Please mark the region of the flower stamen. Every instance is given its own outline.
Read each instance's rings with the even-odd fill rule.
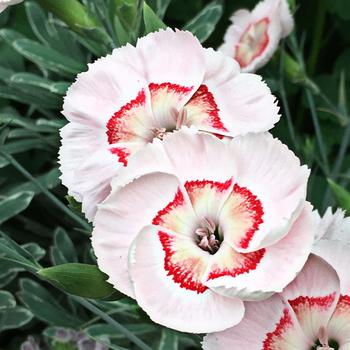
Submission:
[[[326,329],[323,325],[322,327],[320,327],[318,336],[321,346],[317,347],[317,350],[334,350],[334,348],[331,348],[328,344],[328,337]]]
[[[151,129],[154,134],[154,138],[159,138],[157,139],[163,140],[163,139],[167,132],[166,128],[153,128]]]
[[[213,221],[213,220],[207,218],[203,218],[202,221],[202,226],[196,229],[195,232],[197,245],[202,249],[212,254],[215,254],[218,250],[220,246],[221,242],[217,237],[216,232],[217,227]]]

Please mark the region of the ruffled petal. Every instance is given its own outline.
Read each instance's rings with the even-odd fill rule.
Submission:
[[[335,340],[340,344],[344,344],[350,341],[350,278],[349,274],[350,256],[350,242],[348,241],[321,239],[314,247],[313,252],[321,257],[326,261],[334,268],[338,275],[340,280],[340,296],[337,306],[328,326],[329,337]],[[339,232],[339,237],[346,237],[346,234],[350,234],[350,228],[348,218],[346,218],[340,221],[334,231],[329,231],[325,234],[329,237],[335,238]],[[344,231],[337,231],[337,227],[344,228]]]
[[[326,211],[322,218],[321,218],[317,212],[318,218],[318,224],[316,240],[317,241],[321,239],[332,240],[336,240],[344,242],[350,243],[350,217],[344,217],[345,213],[343,209],[338,208],[333,215],[332,207],[328,207]]]
[[[227,267],[231,258],[233,269],[226,268],[217,269],[216,255],[213,256],[212,265],[202,282],[210,288],[223,295],[239,297],[244,300],[261,300],[270,296],[274,293],[282,291],[295,277],[302,268],[309,256],[314,239],[315,223],[312,217],[312,212],[311,205],[307,204],[298,218],[294,223],[287,235],[277,243],[268,247],[252,252],[239,255],[239,259],[228,250],[229,254],[221,258]]]
[[[173,133],[166,136],[163,141],[163,147],[173,167],[173,170],[184,184],[186,181],[207,180],[221,182],[225,182],[235,176],[236,168],[233,159],[232,151],[228,145],[223,143],[216,137],[206,134],[200,134],[190,129],[184,128],[181,130]]]
[[[210,350],[238,349],[261,350],[309,350],[312,344],[304,335],[293,313],[288,304],[286,304],[280,296],[276,295],[267,300],[258,302],[249,302],[245,303],[246,312],[242,322],[236,326],[222,332],[210,334],[204,337],[203,344],[203,350]]]
[[[94,222],[94,229],[92,235],[92,244],[101,270],[109,275],[109,281],[120,291],[132,297],[133,291],[129,278],[127,258],[131,244],[143,227],[152,223],[185,231],[193,222],[193,215],[191,205],[186,203],[186,199],[182,197],[182,193],[179,189],[179,182],[173,175],[158,173],[153,173],[139,178],[120,189],[114,189],[105,201],[100,206]],[[184,215],[178,215],[182,209]]]
[[[198,88],[203,80],[204,70],[204,64],[203,49],[197,38],[187,31],[174,31],[169,28],[148,35],[138,40],[136,48],[141,56],[145,70],[151,94],[153,114],[159,127],[168,129],[175,128],[176,122],[171,111],[180,112],[182,108]]]
[[[227,207],[223,206],[222,217],[223,229],[226,241],[240,251],[252,251],[266,247],[276,242],[288,233],[292,224],[299,214],[304,204],[309,173],[308,167],[300,165],[300,160],[284,144],[267,133],[234,138],[231,144],[231,149],[234,156],[237,169],[237,174],[235,180],[240,189],[241,195],[247,197],[248,201],[242,201],[250,206],[246,208],[235,207],[235,202],[227,201]],[[234,220],[238,216],[244,221],[238,225]],[[241,209],[246,215],[239,215]],[[241,189],[247,189],[246,193]]]
[[[219,52],[209,49],[205,49],[206,65],[206,71],[203,83],[198,90],[185,107],[188,115],[189,122],[202,130],[217,133],[223,135],[235,136],[245,134],[249,132],[257,132],[266,131],[273,127],[280,117],[278,113],[279,109],[277,105],[276,98],[272,95],[270,90],[262,80],[260,76],[251,74],[240,74],[238,65],[233,60]]]
[[[327,325],[338,302],[340,285],[339,278],[333,268],[326,262],[315,255],[311,255],[303,269],[292,283],[284,290],[282,294],[285,299],[291,306],[294,311],[303,330],[309,339],[317,340],[321,336],[323,328],[323,333],[327,334]]]
[[[129,45],[122,48],[114,50],[113,54],[103,58],[90,65],[88,71],[78,75],[76,82],[70,87],[64,102],[63,113],[70,123],[61,130],[62,144],[60,151],[60,160],[63,182],[68,188],[68,192],[74,196],[78,201],[82,201],[83,210],[89,220],[93,219],[97,206],[109,193],[111,179],[117,175],[119,169],[127,163],[128,156],[139,148],[153,137],[152,127],[153,123],[151,111],[150,97],[146,81],[138,70],[131,66],[130,62],[138,63],[135,48]]]
[[[186,332],[198,333],[211,332],[225,329],[240,322],[244,313],[244,307],[241,300],[223,297],[211,291],[201,284],[199,277],[205,267],[205,261],[208,254],[197,247],[188,240],[180,240],[168,231],[160,231],[155,227],[147,227],[140,233],[135,242],[130,262],[130,272],[134,287],[137,303],[146,311],[153,321],[161,324],[167,327]]]

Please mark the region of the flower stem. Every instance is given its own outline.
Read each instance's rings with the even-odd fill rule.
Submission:
[[[97,315],[106,322],[110,325],[114,327],[117,331],[122,333],[127,338],[141,349],[144,350],[153,350],[139,338],[126,328],[107,314],[98,308],[89,301],[83,298],[75,296],[70,296],[71,298],[89,310],[96,315]]]
[[[329,165],[325,147],[323,138],[316,110],[315,103],[313,96],[310,90],[306,88],[305,91],[308,102],[310,109],[312,119],[315,130],[317,142],[319,147],[321,156],[326,174],[327,178],[329,175]]]

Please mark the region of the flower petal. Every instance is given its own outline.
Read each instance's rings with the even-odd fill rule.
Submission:
[[[210,49],[205,49],[206,65],[206,73],[202,85],[186,106],[189,121],[201,130],[232,136],[242,135],[251,132],[258,132],[270,130],[280,118],[279,111],[276,100],[267,86],[262,80],[260,76],[252,74],[240,74],[236,62],[220,53]]]
[[[211,332],[225,329],[240,322],[244,313],[243,303],[238,299],[232,299],[221,296],[203,287],[199,289],[200,283],[197,275],[205,266],[205,257],[209,254],[194,246],[189,249],[189,241],[181,246],[180,256],[175,256],[170,252],[174,246],[174,239],[168,231],[162,232],[166,237],[170,237],[170,241],[161,242],[165,238],[159,235],[159,229],[155,227],[147,227],[140,233],[135,242],[135,246],[130,263],[130,271],[138,304],[146,311],[153,321],[174,329],[181,331],[197,333]],[[177,273],[181,274],[181,281],[186,275],[185,284],[181,285],[177,280]]]
[[[119,159],[112,154],[108,149],[99,147],[99,138],[95,136],[93,130],[89,130],[86,126],[75,123],[68,123],[60,132],[62,139],[62,145],[59,152],[59,159],[62,183],[67,186],[69,195],[72,195],[77,201],[82,202],[82,210],[90,222],[93,218],[97,208],[97,204],[106,198],[110,191],[110,180],[115,176],[122,165]],[[87,156],[85,145],[91,146],[91,153]]]
[[[246,310],[245,315],[241,323],[236,326],[221,332],[210,334],[204,337],[203,348],[205,350],[239,349],[260,350],[309,350],[312,345],[304,336],[292,311],[279,295],[275,295],[268,300],[257,302],[246,302],[245,305]]]
[[[343,344],[350,341],[350,278],[349,274],[350,256],[350,241],[333,240],[321,239],[314,247],[313,252],[324,259],[326,261],[334,268],[338,275],[340,280],[340,294],[339,301],[328,327],[329,337]],[[326,236],[336,238],[338,233],[340,237],[347,237],[350,233],[350,229],[348,217],[337,223],[339,224],[334,231],[327,231]],[[337,227],[345,229],[343,231],[338,231]]]
[[[113,54],[99,60],[89,66],[89,70],[78,75],[76,82],[71,86],[66,96],[62,113],[71,122],[61,130],[62,144],[60,151],[60,160],[63,182],[68,188],[70,193],[78,200],[83,202],[83,209],[88,219],[92,220],[96,210],[97,204],[103,200],[109,192],[111,179],[117,174],[119,168],[126,163],[126,153],[130,154],[146,141],[149,136],[153,135],[146,123],[152,123],[152,118],[143,118],[144,115],[151,115],[150,100],[147,83],[140,73],[132,67],[127,61],[134,61],[138,59],[134,48],[129,45],[122,48],[114,50]],[[125,150],[123,157],[111,153],[110,145],[118,142],[128,142],[128,146],[118,145]],[[124,132],[119,132],[122,125]]]
[[[175,124],[170,112],[173,109],[180,111],[200,85],[203,79],[204,71],[204,64],[203,49],[197,38],[187,31],[174,31],[169,28],[148,35],[138,40],[136,47],[141,56],[146,73],[146,78],[149,84],[152,98],[152,107],[155,119],[160,127],[167,128],[174,127]]]
[[[326,211],[321,219],[317,212],[318,218],[318,224],[316,240],[317,241],[320,239],[332,240],[336,240],[344,242],[350,243],[350,217],[344,218],[345,214],[344,210],[338,208],[333,215],[331,206]]]
[[[192,224],[194,220],[188,220],[192,215],[190,203],[185,207],[189,210],[184,210],[184,216],[177,217],[176,213],[186,205],[184,201],[180,206],[176,201],[179,191],[179,181],[172,175],[161,173],[153,173],[141,177],[135,180],[126,186],[120,189],[114,189],[104,202],[100,206],[94,222],[94,228],[92,236],[92,243],[95,254],[98,259],[98,264],[101,270],[109,275],[109,281],[119,290],[132,297],[133,295],[133,289],[129,279],[127,257],[132,242],[144,226],[152,224],[152,221],[157,220],[157,224],[162,224],[168,227],[175,228],[179,228],[185,230],[187,226]],[[167,215],[170,209],[175,211],[172,216]]]
[[[236,169],[233,159],[232,151],[228,145],[221,142],[218,138],[211,135],[197,133],[190,129],[183,128],[179,131],[168,135],[164,138],[162,145],[173,167],[173,171],[177,174],[180,180],[184,183],[187,181],[208,180],[220,182],[227,182],[231,177],[235,177]]]
[[[291,306],[295,313],[304,332],[310,340],[318,340],[322,326],[326,331],[328,323],[337,304],[339,296],[339,291],[340,287],[339,278],[333,268],[326,262],[315,255],[311,255],[303,269],[292,283],[284,290],[282,294],[285,299]]]
[[[311,250],[314,239],[315,223],[312,217],[312,210],[310,204],[306,204],[302,212],[291,228],[288,234],[278,242],[273,245],[248,254],[243,254],[243,264],[236,267],[236,272],[239,267],[243,268],[243,273],[237,274],[234,270],[226,269],[221,269],[215,274],[209,274],[213,271],[217,270],[217,263],[214,256],[212,268],[208,270],[203,283],[210,288],[223,295],[239,297],[244,300],[260,300],[268,297],[277,292],[281,292],[286,285],[291,282],[302,268],[306,261]],[[221,258],[226,262],[233,255],[228,251],[229,255]]]
[[[306,166],[300,166],[300,160],[284,144],[267,133],[234,138],[231,144],[231,150],[234,155],[237,168],[237,174],[235,180],[239,187],[247,189],[250,194],[253,217],[258,207],[258,201],[261,203],[263,214],[261,223],[255,228],[248,225],[248,230],[229,230],[236,225],[229,221],[235,217],[229,215],[235,207],[228,203],[228,208],[223,208],[222,221],[227,228],[223,228],[227,242],[240,251],[253,251],[271,245],[286,235],[294,221],[300,213],[306,197],[306,191],[309,172]]]

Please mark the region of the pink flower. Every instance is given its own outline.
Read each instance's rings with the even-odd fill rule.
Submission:
[[[269,130],[279,120],[278,109],[275,99],[259,75],[241,74],[237,63],[212,49],[204,49],[196,38],[189,32],[166,29],[140,38],[135,48],[130,45],[114,50],[112,54],[89,65],[89,70],[79,75],[76,81],[69,90],[65,99],[63,113],[70,122],[61,130],[62,144],[60,151],[60,160],[63,183],[68,187],[69,193],[82,203],[83,210],[89,219],[93,218],[98,204],[109,194],[111,179],[118,174],[119,170],[128,163],[129,157],[156,138],[162,139],[165,134],[179,128],[184,125],[193,126],[202,131],[216,134],[220,137],[238,135]]]
[[[350,350],[350,276],[349,272],[350,260],[350,218],[344,219],[343,213],[339,211],[333,216],[329,209],[317,229],[323,234],[315,244],[312,255],[297,278],[285,289],[281,295],[276,295],[266,301],[246,303],[246,316],[240,324],[226,331],[207,335],[204,340],[203,346],[204,350],[229,349],[272,350],[308,350],[312,349],[325,350]]]
[[[131,158],[128,166],[113,180],[111,193],[100,206],[94,221],[92,243],[100,269],[109,275],[109,282],[122,292],[135,299],[155,322],[182,331],[199,333],[223,330],[240,322],[244,313],[243,300],[258,300],[268,297],[275,292],[281,292],[286,285],[292,281],[305,263],[310,252],[314,237],[311,207],[305,200],[307,182],[309,171],[287,147],[267,133],[245,135],[224,143],[212,135],[200,134],[184,127],[182,130],[165,136],[163,141],[157,140]]]
[[[23,1],[24,0],[0,0],[0,13],[4,11],[8,6],[17,4]]]
[[[288,6],[287,0],[262,0],[251,12],[245,9],[236,11],[231,18],[232,25],[228,29],[224,38],[224,44],[218,49],[225,54],[235,59],[239,64],[243,72],[251,72],[255,71],[266,64],[272,57],[278,46],[280,39],[289,35],[293,28],[294,22]]]

